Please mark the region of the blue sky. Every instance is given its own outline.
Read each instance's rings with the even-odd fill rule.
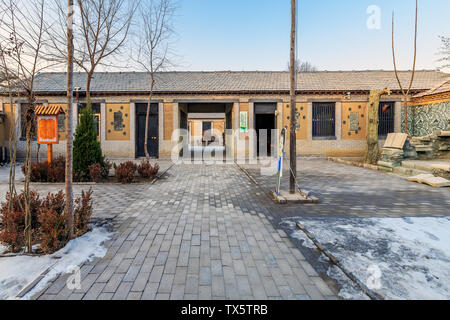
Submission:
[[[179,0],[179,7],[175,21],[176,36],[174,48],[178,56],[177,70],[196,70],[203,71],[226,70],[285,70],[289,56],[290,0]],[[309,61],[322,70],[392,69],[391,38],[391,15],[394,8],[396,13],[396,46],[399,69],[410,69],[412,64],[413,35],[415,0],[299,0],[299,59]],[[450,36],[450,0],[420,0],[417,68],[422,69],[434,69],[439,67],[437,52],[440,46],[439,35]],[[381,10],[381,30],[368,30],[366,23],[369,16],[366,11],[370,5],[377,5]]]

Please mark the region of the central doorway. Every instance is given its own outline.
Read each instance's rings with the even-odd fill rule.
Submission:
[[[158,104],[151,104],[149,117],[148,128],[148,142],[147,144],[149,156],[152,158],[159,158],[159,119]],[[145,157],[145,128],[147,109],[148,104],[143,103],[141,104],[136,104],[136,158]]]
[[[274,143],[272,140],[272,130],[276,129],[276,118],[275,114],[277,105],[274,103],[255,103],[255,127],[257,138],[257,156],[272,156],[274,147]]]

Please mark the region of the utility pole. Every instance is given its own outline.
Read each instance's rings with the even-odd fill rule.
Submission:
[[[68,0],[67,32],[67,105],[67,116],[68,120],[67,127],[67,135],[66,139],[67,143],[66,150],[66,167],[65,188],[67,223],[69,231],[69,239],[73,239],[74,235],[73,201],[73,146],[73,111],[72,113],[73,105],[73,53],[74,49],[73,42],[73,29],[74,7],[74,0]]]
[[[296,73],[295,57],[296,31],[296,0],[291,0],[291,37],[290,60],[290,88],[291,102],[290,106],[291,110],[290,121],[290,168],[290,193],[293,194],[296,192],[296,177],[297,173],[296,158],[297,158],[296,151]]]

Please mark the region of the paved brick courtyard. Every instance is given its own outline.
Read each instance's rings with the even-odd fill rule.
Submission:
[[[273,203],[268,196],[268,191],[273,188],[275,177],[261,175],[259,166],[242,165],[260,185],[256,185],[235,165],[183,165],[171,167],[165,176],[153,185],[121,185],[109,184],[93,186],[96,203],[94,220],[113,219],[114,238],[106,244],[108,251],[105,257],[82,266],[82,290],[71,291],[65,286],[68,275],[62,275],[33,298],[40,299],[295,299],[336,299],[335,291],[318,275],[324,271],[313,262],[309,253],[297,248],[298,243],[288,238],[280,223],[282,219],[298,216],[368,217],[440,216],[450,215],[450,189],[437,189],[408,182],[402,177],[335,163],[320,159],[301,159],[298,163],[303,188],[322,199],[320,205],[280,206]],[[61,189],[62,185],[32,185],[42,193]],[[91,186],[76,185],[74,189],[77,194]],[[6,193],[7,185],[3,181],[0,185],[2,196]],[[171,166],[169,162],[162,163],[163,171]],[[287,171],[283,185],[287,188]]]
[[[274,228],[269,220],[270,216],[260,200],[266,197],[235,165],[206,166],[201,165],[183,165],[172,167],[164,178],[153,185],[95,185],[97,206],[95,217],[114,217],[114,228],[116,232],[112,240],[107,243],[108,251],[105,257],[82,266],[82,289],[71,291],[66,286],[67,274],[58,278],[34,298],[39,299],[259,299],[336,299],[335,293],[315,271],[283,231]],[[78,193],[81,186],[75,186]]]
[[[418,217],[422,216],[437,217],[450,216],[450,188],[435,189],[429,186],[406,181],[406,177],[337,163],[315,158],[316,159],[302,159],[297,162],[300,184],[303,189],[318,197],[322,203],[315,205],[302,206],[294,205],[278,206],[269,201],[266,205],[270,208],[270,212],[276,217],[301,216],[313,217],[318,216],[347,217]],[[274,189],[276,177],[261,175],[260,167],[255,165],[242,165],[249,173],[266,191]],[[285,169],[282,187],[287,190],[289,186],[289,173]]]

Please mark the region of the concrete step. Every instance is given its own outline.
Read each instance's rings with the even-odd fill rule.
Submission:
[[[412,168],[402,167],[396,167],[394,168],[393,169],[393,173],[401,175],[411,177],[409,176],[414,176],[422,174],[429,174],[430,172],[422,170]]]
[[[408,169],[414,169],[420,171],[426,172],[427,173],[432,173],[431,164],[426,162],[412,161],[407,161],[407,160],[402,162],[402,166],[401,167]]]

